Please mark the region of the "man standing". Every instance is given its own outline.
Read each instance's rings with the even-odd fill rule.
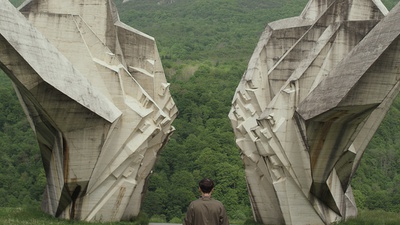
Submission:
[[[210,197],[214,189],[214,182],[210,179],[206,178],[199,181],[199,190],[201,193],[201,198],[191,202],[189,206],[185,217],[182,225],[229,225],[229,223],[226,212],[225,208],[221,202]]]

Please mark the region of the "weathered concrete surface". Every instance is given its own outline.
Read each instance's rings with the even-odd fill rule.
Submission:
[[[380,1],[354,0],[310,0],[302,14],[298,17],[281,20],[269,24],[262,35],[233,99],[231,111],[229,115],[236,135],[236,141],[242,152],[242,158],[245,165],[247,181],[254,215],[258,222],[266,224],[328,224],[358,215],[350,184],[365,149],[399,91],[400,67],[400,4],[389,13]]]
[[[177,114],[177,110],[169,91],[169,85],[166,81],[154,39],[120,22],[115,6],[111,0],[91,0],[75,1],[53,0],[28,0],[21,5],[20,12],[11,5],[8,0],[0,0],[0,66],[12,80],[21,103],[37,136],[48,181],[43,202],[43,210],[57,217],[91,221],[117,221],[138,215],[146,180],[152,169],[159,151],[167,141],[174,129],[171,124]]]

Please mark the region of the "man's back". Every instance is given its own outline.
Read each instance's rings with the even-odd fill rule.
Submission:
[[[204,196],[192,202],[189,206],[188,211],[184,220],[184,225],[229,225],[228,219],[226,213],[226,211],[222,203],[210,197],[204,197]]]

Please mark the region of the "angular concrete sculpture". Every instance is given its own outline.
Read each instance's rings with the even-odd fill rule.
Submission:
[[[400,4],[389,13],[381,1],[363,0],[310,0],[300,16],[277,21],[269,24],[262,35],[233,99],[230,117],[245,167],[248,186],[254,216],[258,222],[266,224],[328,224],[358,215],[350,183],[366,147],[399,91],[400,69]]]
[[[46,188],[42,208],[50,214],[61,218],[92,221],[117,221],[130,219],[138,214],[146,181],[153,167],[160,149],[164,146],[174,129],[171,124],[177,114],[177,110],[169,91],[154,39],[120,22],[117,12],[112,0],[85,0],[77,1],[55,0],[29,0],[20,5],[20,12],[11,5],[8,0],[0,0],[0,67],[12,79],[17,94],[37,137],[48,182]]]

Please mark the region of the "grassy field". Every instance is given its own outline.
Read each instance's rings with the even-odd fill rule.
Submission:
[[[57,219],[43,212],[38,208],[34,207],[26,208],[10,208],[0,207],[0,224],[3,225],[63,225],[69,225],[73,224],[80,225],[126,225],[147,225],[148,221],[146,219],[134,222],[119,222],[97,223],[81,222],[66,220]]]
[[[386,211],[376,210],[372,211],[362,210],[361,212],[360,210],[358,217],[354,219],[349,219],[348,221],[339,223],[338,225],[399,225],[400,223],[400,213],[384,212]]]
[[[43,212],[38,208],[33,207],[29,208],[8,208],[2,207],[0,210],[0,224],[3,225],[54,225],[72,224],[81,225],[129,225],[144,225],[149,223],[146,219],[142,219],[134,222],[124,222],[102,223],[93,223],[72,221],[66,220],[62,220],[54,218],[48,215]],[[359,212],[358,218],[349,220],[345,222],[338,223],[337,225],[400,225],[400,214],[382,211],[364,211]],[[253,224],[248,222],[244,224]]]

